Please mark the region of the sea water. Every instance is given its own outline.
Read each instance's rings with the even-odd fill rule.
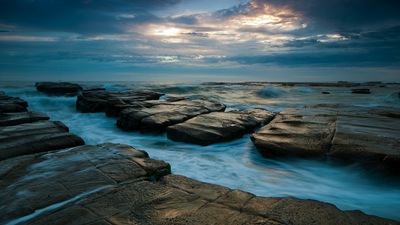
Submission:
[[[313,199],[334,204],[342,210],[358,209],[368,214],[400,220],[400,181],[381,177],[369,173],[357,164],[344,165],[326,160],[286,159],[267,159],[261,156],[252,143],[248,135],[234,141],[206,146],[200,146],[170,141],[165,134],[157,135],[145,135],[138,132],[124,132],[116,127],[116,118],[107,118],[104,113],[79,113],[75,108],[76,97],[51,97],[37,91],[32,83],[3,82],[0,86],[0,90],[9,95],[20,97],[29,102],[29,111],[38,111],[47,113],[53,121],[60,120],[68,126],[71,132],[81,136],[87,144],[98,144],[106,142],[126,144],[145,151],[153,158],[170,162],[173,174],[179,174],[202,181],[242,190],[261,196],[272,197],[280,197],[291,196],[303,199]],[[286,108],[320,104],[342,104],[369,107],[382,106],[400,109],[399,85],[387,85],[387,87],[369,87],[372,93],[368,95],[350,94],[350,88],[342,87],[283,86],[274,84],[253,83],[237,84],[164,83],[164,84],[128,82],[119,83],[115,82],[106,84],[78,82],[86,88],[103,87],[109,90],[152,90],[166,93],[163,97],[174,96],[183,96],[192,99],[210,99],[219,101],[227,105],[227,110],[258,108],[263,108],[271,111],[278,112]],[[322,91],[329,91],[330,95],[322,95]]]

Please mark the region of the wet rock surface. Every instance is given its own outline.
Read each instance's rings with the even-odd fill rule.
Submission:
[[[61,95],[74,96],[76,95],[84,89],[79,85],[74,83],[64,82],[37,82],[35,85],[38,91],[46,93],[50,95]]]
[[[255,109],[251,110],[247,110],[223,112],[213,112],[208,114],[200,115],[185,122],[174,125],[167,128],[167,137],[172,140],[175,141],[190,143],[201,145],[208,145],[219,142],[230,141],[242,137],[244,134],[253,132],[255,128],[272,120],[275,115],[276,114],[263,109]]]
[[[25,101],[17,97],[14,97],[6,95],[5,93],[0,91],[0,113],[19,112],[23,112],[27,111],[28,103]]]
[[[85,144],[84,141],[78,136],[69,132],[68,128],[61,122],[57,121],[53,122],[49,121],[36,121],[38,122],[24,123],[18,125],[8,126],[0,126],[0,160],[22,155],[30,154],[71,147]]]
[[[157,92],[151,91],[134,91],[130,90],[126,91],[116,91],[101,89],[92,89],[83,91],[81,95],[78,96],[76,104],[76,108],[81,112],[89,113],[90,112],[106,112],[107,116],[112,116],[116,117],[122,109],[129,107],[142,107],[146,105],[143,101],[150,100],[158,100],[163,94]]]
[[[252,135],[253,142],[262,155],[267,157],[282,156],[309,157],[323,157],[327,156],[337,158],[349,162],[359,162],[376,169],[388,171],[398,174],[400,170],[400,126],[399,113],[398,109],[380,108],[344,107],[338,106],[334,107],[305,108],[297,109],[288,109],[281,112],[268,124]]]
[[[357,211],[341,211],[333,205],[316,201],[291,198],[270,198],[258,197],[250,193],[201,182],[178,175],[171,175],[169,163],[152,159],[144,152],[125,145],[113,144],[102,144],[94,146],[82,146],[64,150],[17,157],[0,161],[0,182],[2,205],[0,205],[0,221],[11,224],[63,224],[67,223],[80,224],[366,224],[398,224],[397,222],[367,215]]]
[[[69,129],[61,122],[57,121],[53,122],[49,121],[49,116],[43,113],[35,112],[18,112],[19,110],[16,112],[0,112],[0,160],[22,155],[30,154],[47,151],[72,147],[84,144],[84,140],[76,135],[69,133]],[[18,98],[7,97],[6,102],[10,102],[10,98],[17,102],[27,106],[26,102]]]
[[[16,112],[12,113],[0,113],[0,224],[399,224],[399,222],[367,215],[359,211],[341,211],[333,205],[311,200],[302,200],[294,198],[272,198],[258,197],[249,193],[203,182],[177,175],[172,175],[170,165],[166,162],[153,159],[145,152],[126,145],[108,143],[97,145],[83,145],[83,140],[75,135],[68,133],[68,128],[61,122],[51,122],[46,114],[34,112]],[[261,121],[265,123],[265,116],[269,113],[261,111],[254,114],[254,119],[246,120],[243,127],[248,128]],[[160,109],[175,108],[171,105],[157,104],[161,101],[144,101],[148,108],[140,104],[137,108],[151,109],[154,105]],[[224,110],[223,105],[207,101],[196,101],[208,110]],[[398,111],[381,110],[375,114],[384,117],[398,118]],[[168,100],[182,106],[186,105],[186,99]],[[64,144],[67,140],[82,145],[70,148]],[[201,108],[196,108],[202,112],[207,110]]]
[[[191,100],[184,98],[167,98],[159,101],[146,101],[147,106],[133,107],[127,108],[121,111],[117,123],[118,127],[125,130],[140,130],[141,132],[154,133],[164,132],[168,126],[174,125],[185,121],[196,116],[213,112],[220,112],[225,110],[226,106],[218,102],[205,100]]]

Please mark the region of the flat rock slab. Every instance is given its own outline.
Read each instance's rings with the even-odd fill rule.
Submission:
[[[81,112],[87,113],[94,112],[106,112],[106,116],[112,116],[116,117],[122,109],[129,107],[140,107],[145,103],[141,103],[147,100],[158,100],[163,94],[157,92],[144,90],[142,91],[135,91],[131,90],[123,91],[114,91],[102,89],[92,89],[83,91],[81,95],[78,96],[76,103],[76,108]]]
[[[5,94],[4,92],[0,92],[0,113],[19,112],[23,112],[27,111],[28,103],[25,101],[17,97],[12,97]]]
[[[262,155],[267,157],[280,156],[312,157],[325,156],[335,157],[348,162],[360,162],[378,169],[382,169],[397,173],[400,171],[400,112],[398,109],[376,108],[348,107],[343,107],[327,108],[321,107],[314,108],[288,109],[278,114],[268,125],[263,127],[252,136],[253,142]]]
[[[2,160],[13,157],[47,151],[83,145],[84,143],[83,139],[76,135],[69,132],[69,128],[60,121],[53,122],[45,120],[34,122],[26,123],[10,126],[0,126],[0,160]]]
[[[214,112],[221,112],[225,110],[226,106],[218,102],[203,100],[191,100],[184,98],[166,98],[166,99],[155,101],[145,101],[146,106],[127,108],[121,111],[117,123],[118,127],[124,130],[139,130],[142,132],[148,132],[155,133],[164,132],[168,126],[174,125],[185,121],[199,115]]]
[[[398,222],[367,215],[359,211],[341,211],[333,205],[316,201],[291,198],[270,198],[258,197],[249,193],[197,181],[182,176],[170,174],[170,167],[168,163],[152,159],[144,152],[125,145],[111,144],[104,144],[95,146],[84,146],[53,152],[17,157],[0,162],[0,198],[2,202],[0,206],[0,221],[9,224],[196,224],[332,224],[399,224]]]
[[[37,82],[35,85],[38,91],[46,93],[50,95],[61,95],[74,96],[76,95],[84,89],[79,85],[74,83],[64,82]]]
[[[205,146],[219,142],[230,141],[242,137],[244,134],[253,132],[255,128],[260,126],[261,124],[265,124],[272,120],[275,115],[276,114],[263,109],[255,109],[251,110],[247,110],[223,112],[213,112],[208,114],[200,115],[185,122],[174,125],[167,128],[167,137],[172,140],[176,141],[196,144]]]
[[[38,112],[34,112],[30,111],[29,112],[25,112],[7,113],[0,113],[0,127],[3,126],[9,126],[38,121],[43,120],[49,120],[50,118],[47,114]]]
[[[22,156],[0,161],[0,187],[1,191],[0,196],[2,203],[0,207],[0,221],[7,221],[24,217],[26,219],[41,212],[51,211],[73,202],[84,199],[91,194],[103,190],[111,191],[118,187],[122,187],[127,184],[145,179],[155,180],[166,174],[170,173],[170,167],[168,163],[150,159],[146,152],[140,151],[124,145],[108,144],[94,146],[82,146],[53,152]],[[75,216],[66,219],[73,221]],[[50,220],[44,223],[49,224]]]

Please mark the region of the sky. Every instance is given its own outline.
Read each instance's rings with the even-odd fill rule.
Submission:
[[[201,0],[0,0],[0,81],[175,81],[180,82],[203,81],[334,81],[379,81],[400,82],[400,0]]]

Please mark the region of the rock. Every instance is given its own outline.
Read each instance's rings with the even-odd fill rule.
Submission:
[[[96,146],[82,146],[64,150],[12,158],[7,160],[1,161],[0,182],[2,204],[0,206],[0,221],[8,221],[26,216],[38,214],[40,210],[45,214],[55,209],[67,206],[71,203],[77,203],[76,200],[82,201],[93,193],[104,193],[115,191],[119,188],[124,189],[124,185],[145,180],[157,180],[162,176],[170,173],[170,165],[164,162],[150,159],[146,153],[127,146],[114,144],[104,144]],[[62,218],[73,222],[76,218]]]
[[[38,122],[27,123],[11,126],[6,126],[0,127],[0,160],[22,155],[30,154],[72,147],[84,144],[84,141],[80,137],[68,132],[70,130],[64,124],[58,121],[54,122],[46,121],[36,121]]]
[[[5,94],[4,92],[0,92],[0,113],[19,112],[23,112],[27,111],[28,103],[25,101],[17,97],[12,97]]]
[[[22,223],[27,224],[328,224],[387,224],[398,224],[398,222],[367,215],[359,211],[341,211],[333,205],[316,201],[291,198],[271,198],[259,197],[249,193],[220,186],[197,181],[186,177],[170,174],[170,167],[168,163],[152,159],[144,152],[125,145],[111,144],[103,144],[95,146],[82,146],[60,151],[23,156],[0,161],[0,198],[3,202],[0,206],[0,221],[10,224]]]
[[[184,122],[185,121],[196,116],[212,112],[223,111],[225,110],[226,106],[220,103],[214,101],[200,100],[192,100],[181,98],[167,98],[167,99],[156,101],[146,101],[147,106],[126,108],[120,112],[117,124],[118,127],[124,130],[139,130],[142,132],[150,132],[154,133],[163,132],[169,126]]]
[[[352,92],[350,93],[357,94],[368,94],[372,93],[370,91],[370,89],[366,88],[361,88],[357,89],[351,89]]]
[[[319,108],[288,109],[280,113],[267,125],[262,128],[251,136],[253,142],[262,155],[266,157],[283,156],[310,157],[324,157],[328,156],[348,162],[358,162],[372,168],[399,174],[400,168],[400,127],[399,112],[397,109],[352,107],[342,108],[325,108],[318,106]]]
[[[46,93],[52,95],[61,95],[74,96],[76,95],[84,89],[80,86],[80,85],[72,83],[66,82],[37,82],[35,85],[38,91]]]
[[[77,110],[85,113],[92,112],[101,112],[105,111],[107,116],[118,116],[119,112],[124,108],[138,106],[138,107],[142,106],[141,103],[147,100],[158,100],[163,94],[157,92],[149,91],[131,91],[133,90],[125,91],[110,91],[103,89],[92,89],[83,91],[81,95],[79,95],[77,99],[76,106]]]
[[[38,112],[18,112],[16,113],[0,113],[0,126],[9,126],[21,124],[25,123],[29,123],[42,120],[48,120],[51,118],[46,114]]]
[[[171,126],[167,127],[167,137],[173,141],[177,141],[196,144],[204,146],[219,142],[230,141],[241,137],[246,133],[250,133],[254,131],[254,129],[262,124],[267,123],[272,120],[275,114],[266,110],[260,109],[255,109],[253,110],[232,111],[226,112],[213,112],[208,114],[200,115],[184,122]]]

